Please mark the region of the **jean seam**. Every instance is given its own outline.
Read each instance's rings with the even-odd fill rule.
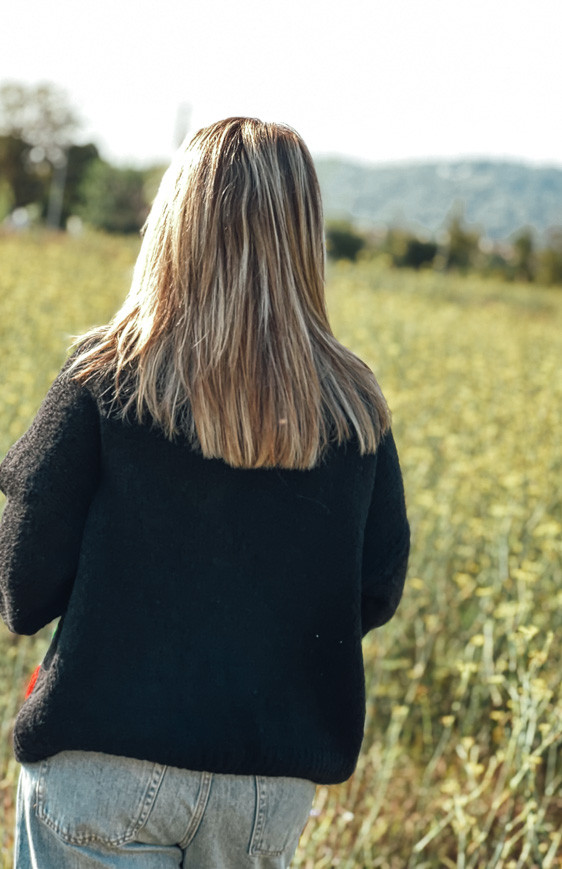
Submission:
[[[249,853],[250,856],[279,856],[283,854],[283,849],[279,850],[269,850],[261,847],[265,819],[266,815],[267,795],[267,789],[265,777],[255,775],[256,794],[257,792],[255,821],[250,842]]]
[[[213,776],[213,774],[208,772],[202,772],[201,777],[201,781],[194,812],[183,838],[178,844],[181,849],[185,850],[191,843],[196,834],[202,820],[207,805]]]
[[[135,823],[127,830],[126,835],[130,837],[136,834],[146,823],[154,807],[157,796],[162,782],[168,766],[164,766],[155,763],[153,769],[152,777],[148,785],[143,798],[141,812]]]
[[[62,840],[70,844],[79,846],[94,842],[112,846],[120,846],[131,840],[146,822],[154,804],[166,767],[154,763],[152,776],[142,799],[140,812],[121,836],[104,837],[93,834],[84,834],[74,835],[65,831],[63,825],[45,812],[44,803],[44,789],[43,784],[49,758],[42,762],[39,778],[36,784],[36,795],[35,813],[40,821],[55,832]]]

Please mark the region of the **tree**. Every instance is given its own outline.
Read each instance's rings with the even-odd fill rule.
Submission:
[[[77,213],[83,205],[82,184],[90,165],[100,157],[97,147],[90,143],[83,145],[72,145],[68,148],[67,155],[66,174],[63,197],[61,203],[61,221],[64,226],[70,216]]]
[[[10,199],[13,207],[21,207],[43,199],[46,187],[45,176],[37,168],[29,163],[30,146],[22,140],[12,135],[0,135],[0,175],[4,183],[10,188]]]
[[[80,189],[83,203],[78,212],[85,221],[93,227],[116,233],[131,233],[138,232],[147,217],[148,209],[145,194],[145,172],[132,168],[118,168],[98,158],[89,165]]]
[[[542,283],[549,285],[557,284],[562,286],[562,227],[552,227],[547,234],[547,247],[539,253],[539,266],[537,278]]]
[[[532,231],[527,228],[520,231],[513,242],[515,274],[519,280],[530,281],[534,281],[536,270],[536,264],[534,250],[534,240]]]
[[[33,163],[39,163],[45,159],[52,165],[56,165],[72,142],[81,123],[74,109],[69,105],[67,95],[61,88],[49,83],[30,85],[14,82],[7,82],[0,86],[0,134],[13,137],[22,141],[35,152],[29,155]]]
[[[343,259],[347,259],[353,261],[357,258],[359,251],[363,249],[366,243],[365,238],[356,231],[351,223],[347,221],[330,221],[326,227],[326,243],[328,256],[334,260]]]
[[[464,271],[474,265],[479,249],[480,233],[474,230],[470,230],[466,227],[461,210],[456,209],[450,217],[446,233],[447,240],[444,251],[444,261],[446,269],[457,269]]]
[[[423,240],[403,229],[393,227],[388,230],[385,247],[394,266],[419,269],[423,266],[432,264],[439,248],[435,242],[428,240]]]
[[[30,86],[15,82],[9,82],[0,86],[0,173],[11,188],[14,207],[26,206],[32,202],[39,202],[43,215],[47,214],[52,225],[58,226],[64,212],[65,190],[68,166],[68,153],[80,122],[64,91],[54,85],[46,83]]]

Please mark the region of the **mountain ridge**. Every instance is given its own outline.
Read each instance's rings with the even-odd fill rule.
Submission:
[[[531,228],[538,239],[544,239],[550,227],[562,227],[562,167],[535,165],[513,160],[499,160],[484,157],[371,164],[340,157],[323,155],[314,158],[322,192],[326,219],[349,219],[361,226],[401,225],[424,234],[436,234],[446,225],[453,210],[462,212],[465,223],[477,226],[483,235],[494,240],[507,240],[523,228]]]

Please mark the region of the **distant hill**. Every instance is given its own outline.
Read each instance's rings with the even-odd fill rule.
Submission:
[[[349,218],[362,225],[399,224],[414,229],[425,229],[433,233],[442,228],[453,208],[462,206],[465,222],[476,225],[491,239],[507,239],[515,232],[525,226],[532,226],[540,238],[549,227],[562,225],[562,168],[533,166],[522,163],[475,160],[417,163],[367,165],[338,158],[317,157],[315,161],[323,194],[326,217]]]

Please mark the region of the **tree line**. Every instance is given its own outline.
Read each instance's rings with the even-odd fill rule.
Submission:
[[[135,233],[144,223],[155,188],[162,173],[162,166],[145,170],[129,167],[117,167],[102,158],[95,143],[77,144],[76,139],[81,127],[81,120],[69,103],[64,91],[50,83],[31,86],[9,81],[0,87],[0,222],[8,218],[16,225],[31,222],[44,223],[54,228],[65,228],[70,217],[78,217],[91,226],[110,232]]]
[[[509,281],[535,282],[546,285],[562,285],[562,228],[551,228],[542,244],[538,242],[531,227],[523,227],[510,241],[492,242],[479,231],[467,225],[459,211],[455,210],[446,220],[445,228],[434,237],[418,234],[402,227],[391,226],[379,231],[358,228],[351,221],[339,220],[326,222],[327,255],[333,260],[367,258],[382,256],[395,268],[430,269],[441,271],[476,272],[483,275],[500,277]]]
[[[148,169],[118,167],[103,159],[94,143],[76,144],[81,122],[63,90],[51,84],[29,85],[9,81],[0,87],[0,222],[7,220],[16,226],[36,222],[59,228],[66,227],[69,219],[77,217],[90,226],[107,232],[137,233],[144,222],[164,168],[159,165]],[[358,228],[348,221],[328,221],[326,225],[327,252],[331,259],[352,259],[383,255],[392,266],[400,268],[470,271],[500,275],[509,280],[536,281],[545,284],[562,284],[562,228],[551,229],[544,244],[539,245],[531,228],[522,228],[513,239],[502,244],[489,242],[480,231],[466,225],[460,212],[454,210],[438,237],[425,237],[400,227],[389,227],[382,231]]]

